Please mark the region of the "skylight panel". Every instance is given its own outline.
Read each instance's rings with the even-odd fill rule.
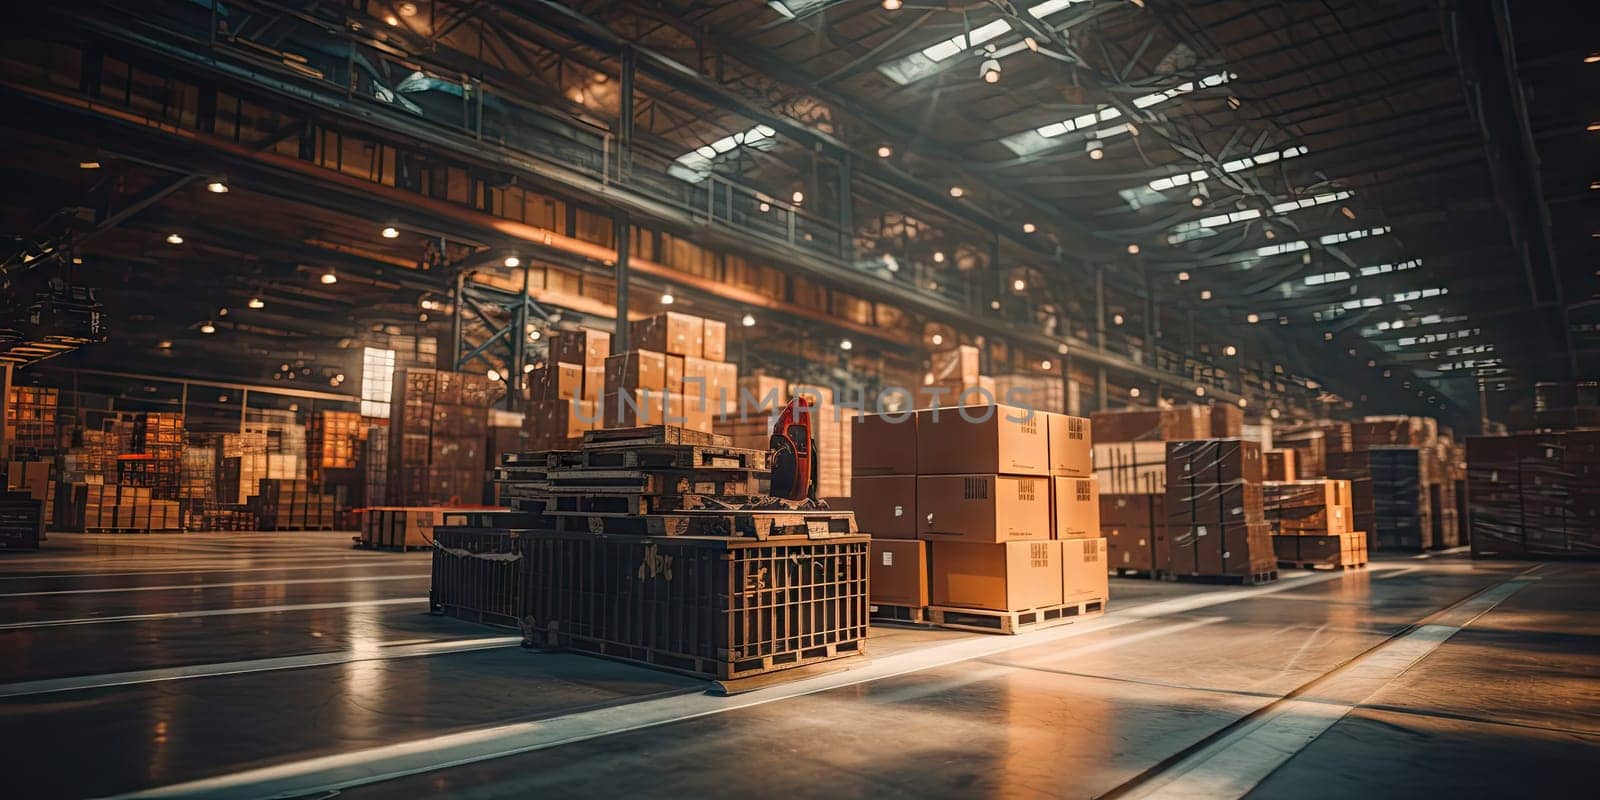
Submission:
[[[764,124],[759,124],[747,131],[732,134],[696,148],[676,158],[668,169],[669,174],[687,182],[696,183],[704,180],[710,173],[716,158],[741,146],[770,146],[776,135],[776,130]]]

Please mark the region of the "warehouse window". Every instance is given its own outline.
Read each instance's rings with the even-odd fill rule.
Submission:
[[[390,412],[393,376],[395,369],[395,350],[366,347],[363,352],[363,367],[361,387],[361,414],[365,416],[386,419],[390,418]]]

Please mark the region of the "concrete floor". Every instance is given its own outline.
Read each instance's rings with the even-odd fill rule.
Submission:
[[[1462,557],[1386,558],[1358,573],[1289,572],[1276,584],[1251,588],[1113,580],[1110,614],[1019,638],[893,627],[877,628],[864,666],[732,697],[712,696],[698,681],[596,659],[522,650],[507,632],[426,614],[429,555],[353,552],[346,533],[161,536],[53,535],[40,553],[0,553],[0,719],[8,797],[81,797],[145,791],[160,797],[622,796],[1189,797],[1591,796],[1600,732],[1600,564],[1474,564]]]

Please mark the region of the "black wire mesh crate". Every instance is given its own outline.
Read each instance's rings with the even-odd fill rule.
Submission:
[[[520,563],[524,555],[517,543],[524,532],[505,528],[450,527],[438,526],[433,529],[432,579],[430,593],[430,607],[433,612],[480,623],[512,628],[519,628],[523,615],[523,571]]]

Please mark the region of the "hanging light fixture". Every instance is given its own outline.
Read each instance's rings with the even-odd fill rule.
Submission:
[[[932,258],[935,263],[944,263],[946,259],[946,254],[942,251],[936,251],[932,254]]]
[[[741,319],[741,325],[744,327],[753,327],[756,323],[755,317],[749,313],[745,313]]]
[[[984,60],[980,66],[980,76],[985,83],[994,84],[1000,80],[1001,72],[1001,67],[1000,62],[996,59],[991,57]]]
[[[1126,248],[1127,253],[1131,255],[1138,255],[1141,251],[1140,245],[1136,243],[1129,243]]]
[[[883,158],[890,158],[893,154],[893,149],[887,144],[878,146],[876,153],[877,152],[878,157]]]
[[[392,226],[386,226],[381,231],[381,236],[384,238],[391,239],[398,238],[399,234],[399,230]]]
[[[508,256],[504,261],[504,266],[510,268],[515,268],[521,265],[520,259],[516,256]]]
[[[671,305],[676,301],[670,290],[666,290],[660,297],[660,303],[663,305]]]
[[[943,344],[944,338],[941,333],[934,333],[930,338],[931,345],[940,346]]]
[[[1088,139],[1085,143],[1085,147],[1088,157],[1093,160],[1101,160],[1104,156],[1104,144],[1098,139]]]
[[[948,191],[951,197],[958,198],[964,196],[965,192],[964,188],[958,185],[955,185],[950,187]]]
[[[261,309],[265,307],[265,302],[258,296],[253,296],[248,301],[247,306],[252,309]]]
[[[184,244],[184,238],[179,234],[174,232],[167,235],[165,240],[168,244],[176,246]]]
[[[1133,398],[1139,398],[1141,395],[1141,391],[1139,387],[1133,387],[1129,389],[1129,396]]]
[[[804,194],[801,190],[796,190],[792,193],[791,197],[793,204],[798,205],[802,204],[804,201]]]
[[[1040,369],[1047,371],[1052,368],[1052,362],[1047,359],[1040,361]]]
[[[490,381],[497,382],[501,380],[501,376],[497,369],[489,368],[486,372],[486,376]]]
[[[895,11],[900,9],[903,5],[902,0],[882,0],[881,5],[882,8],[887,11]]]
[[[1019,293],[1025,291],[1027,285],[1025,280],[1020,278],[1014,280],[1012,283],[1012,287],[1014,291]]]
[[[842,339],[839,343],[839,348],[845,351],[849,351],[853,349],[853,342],[849,339]]]
[[[1030,234],[1036,232],[1036,226],[1031,222],[1026,222],[1022,224],[1022,229],[1025,234]]]
[[[216,333],[216,328],[212,321],[208,321],[202,324],[199,328],[200,333],[209,335]]]
[[[329,268],[320,278],[320,282],[325,285],[329,285],[336,284],[339,280],[337,275],[333,269]]]
[[[1186,271],[1182,271],[1178,273],[1177,279],[1181,282],[1187,282],[1190,278],[1190,274]]]
[[[225,182],[219,178],[208,183],[207,190],[212,193],[219,194],[227,193],[230,189]]]

